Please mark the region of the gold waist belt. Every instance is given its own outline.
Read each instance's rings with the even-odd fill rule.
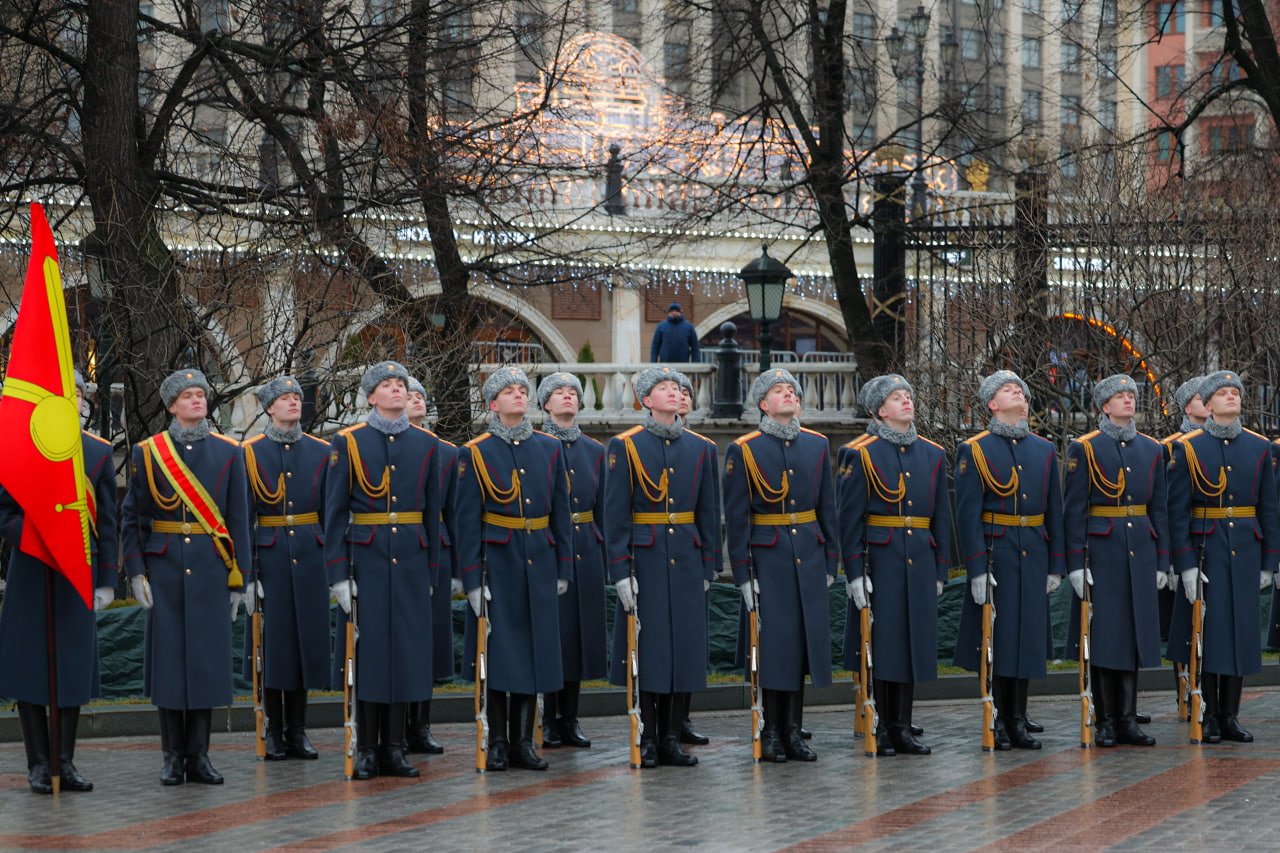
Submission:
[[[584,512],[574,512],[571,517],[572,522],[576,524],[583,523],[588,523],[594,521],[594,511],[586,511]]]
[[[1245,518],[1251,518],[1256,516],[1256,508],[1251,506],[1243,507],[1212,507],[1208,508],[1198,507],[1193,507],[1191,513],[1193,518],[1202,519],[1219,519],[1240,517]]]
[[[888,516],[868,514],[867,521],[868,526],[892,528],[909,528],[928,529],[931,525],[931,517],[907,516]]]
[[[989,512],[983,512],[982,517],[982,522],[1007,526],[1028,527],[1042,526],[1044,522],[1044,515],[1021,516]]]
[[[258,516],[258,526],[263,527],[278,527],[317,524],[321,521],[317,512],[281,515]]]
[[[549,516],[526,518],[514,516],[508,516],[491,512],[485,512],[483,518],[485,523],[509,529],[530,531],[544,529],[549,526]]]
[[[423,522],[423,512],[390,512],[388,513],[355,513],[352,517],[352,524],[357,525],[413,524],[419,524]]]
[[[752,523],[756,525],[767,526],[782,525],[813,522],[817,520],[816,510],[809,510],[797,513],[752,514]]]
[[[1094,517],[1107,517],[1114,518],[1119,517],[1142,516],[1147,515],[1147,505],[1117,506],[1094,505],[1089,507],[1088,511],[1088,515]]]
[[[689,512],[667,513],[650,512],[646,513],[632,513],[632,524],[655,524],[693,524],[695,520],[695,512]]]
[[[181,533],[187,535],[207,535],[207,533],[199,523],[182,522],[157,520],[152,523],[153,532],[158,533]]]

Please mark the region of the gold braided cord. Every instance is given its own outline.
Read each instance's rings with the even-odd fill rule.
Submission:
[[[780,489],[774,489],[760,470],[748,443],[744,443],[740,445],[750,481],[755,487],[757,492],[765,502],[783,502],[789,493],[789,480],[787,472],[783,469]]]
[[[870,454],[862,447],[858,451],[866,478],[878,496],[888,502],[899,502],[905,497],[906,491],[904,476],[900,472],[896,489],[890,489],[879,474],[871,460]]]
[[[473,445],[471,449],[472,465],[487,497],[503,505],[508,505],[514,502],[518,503],[521,495],[521,486],[518,471],[514,468],[511,473],[512,486],[508,489],[502,489],[497,486],[489,475],[485,461],[478,445]]]
[[[256,460],[256,455],[252,445],[245,445],[246,458],[250,482],[253,492],[258,499],[269,506],[282,505],[285,499],[285,476],[283,472],[279,475],[277,487],[274,492],[267,486],[260,473]]]
[[[975,463],[981,477],[988,490],[1000,497],[1005,498],[1013,497],[1018,490],[1019,480],[1016,466],[1011,469],[1011,475],[1008,483],[1002,484],[994,475],[978,442],[972,442],[971,448]]]
[[[1089,468],[1091,481],[1102,493],[1105,498],[1118,500],[1125,490],[1126,484],[1125,474],[1123,467],[1119,470],[1117,479],[1114,483],[1108,480],[1098,465],[1091,442],[1082,440]]]
[[[669,486],[668,473],[664,466],[659,482],[655,484],[640,460],[639,454],[632,437],[628,436],[623,439],[626,446],[627,455],[633,483],[633,490],[637,479],[644,497],[651,502],[665,504],[668,496]]]
[[[160,509],[166,512],[171,512],[177,509],[182,503],[181,496],[177,493],[171,498],[163,498],[159,492],[154,475],[152,454],[144,448],[144,465],[148,482],[153,500]]]
[[[346,435],[349,458],[349,470],[353,473],[356,480],[369,497],[374,499],[386,497],[390,494],[390,487],[389,466],[384,466],[382,480],[376,488],[369,481],[364,471],[364,467],[360,460],[358,446],[353,432]]]
[[[1220,467],[1217,482],[1210,482],[1202,470],[1196,453],[1191,443],[1185,440],[1180,440],[1185,448],[1193,486],[1206,496],[1212,498],[1220,498],[1226,489],[1227,481],[1225,474],[1225,468]]]

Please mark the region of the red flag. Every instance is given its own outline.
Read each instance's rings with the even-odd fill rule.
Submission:
[[[0,403],[0,484],[24,510],[20,550],[45,562],[63,574],[92,608],[92,582],[89,502],[65,300],[53,236],[40,204],[31,204],[32,248]]]

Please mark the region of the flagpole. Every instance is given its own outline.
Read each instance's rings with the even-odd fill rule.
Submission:
[[[46,564],[45,569],[45,602],[49,692],[50,760],[52,790],[55,795],[60,793],[61,775],[60,740],[60,718],[58,704],[54,588],[54,569]]]

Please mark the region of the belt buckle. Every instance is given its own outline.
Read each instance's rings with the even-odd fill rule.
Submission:
[[[388,520],[390,524],[398,524],[398,513],[393,511],[388,514]]]
[[[1131,517],[1135,515],[1134,508],[1132,505],[1126,506],[1127,515]]]
[[[668,519],[670,524],[674,525],[679,523],[677,519],[678,513],[673,512],[669,514],[669,518]]]
[[[191,534],[191,524],[187,522],[182,522],[181,532],[184,534]]]
[[[798,517],[797,513],[789,513],[789,523],[794,524],[798,523]]]
[[[1019,517],[1019,526],[1024,527],[1028,526],[1028,517],[1024,515]]]
[[[580,522],[580,513],[574,512],[571,517],[572,522],[576,524]]]
[[[1229,518],[1234,517],[1235,511],[1235,507],[1230,506],[1225,509],[1225,515]]]
[[[532,531],[532,519],[525,518],[524,521],[524,531],[528,532]]]
[[[285,522],[287,526],[294,526],[295,522],[295,516],[292,514],[287,514],[285,517]]]
[[[913,519],[911,516],[904,516],[904,527],[911,528]]]

